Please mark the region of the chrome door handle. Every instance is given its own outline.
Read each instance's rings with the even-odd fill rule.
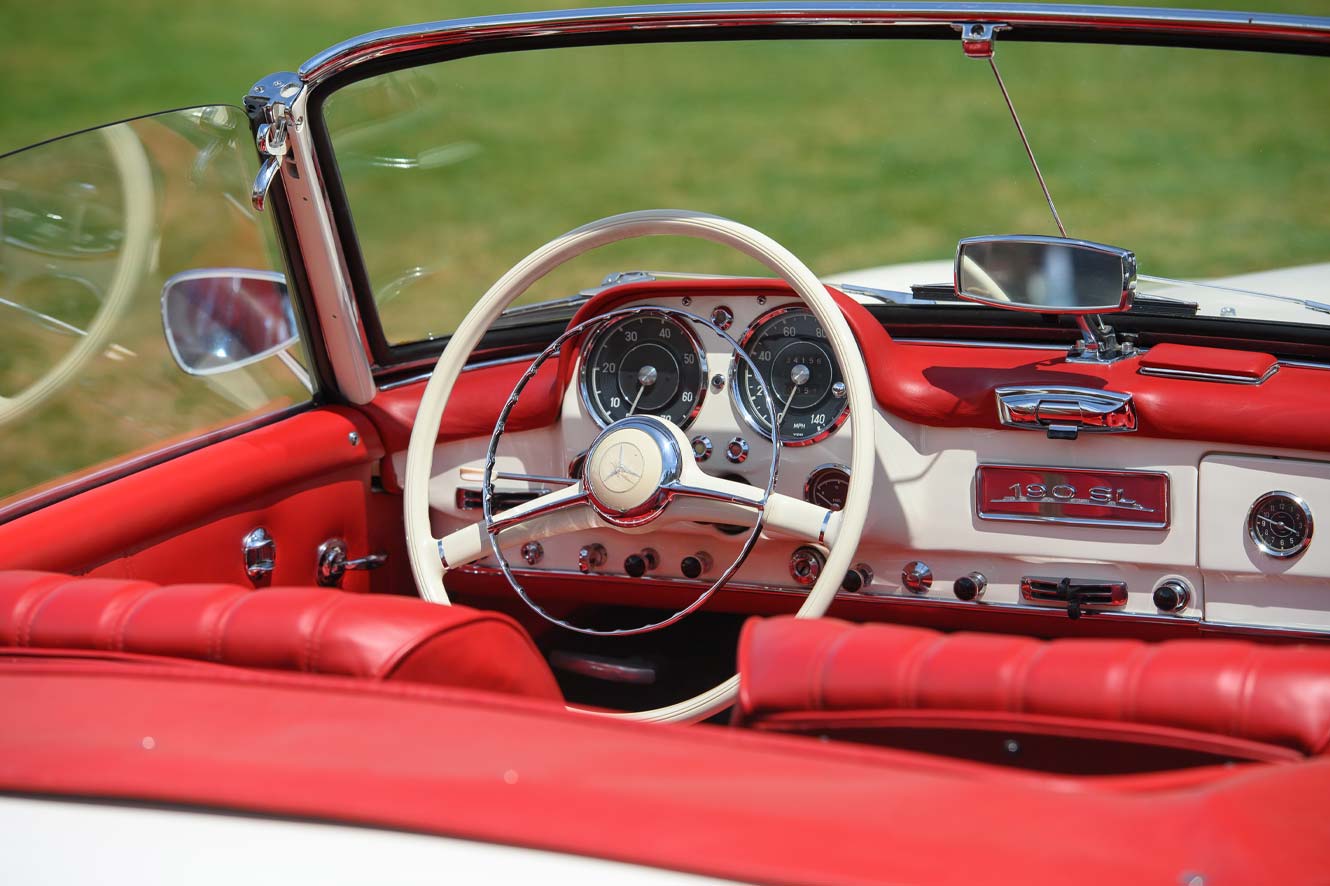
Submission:
[[[1075,439],[1080,432],[1107,433],[1134,432],[1137,428],[1137,415],[1131,394],[1105,390],[1056,386],[1042,387],[1008,386],[995,389],[999,422],[1008,427],[1046,432],[1053,439]]]
[[[323,543],[318,550],[317,573],[317,581],[320,586],[338,587],[346,571],[376,569],[387,561],[387,554],[372,554],[356,559],[348,559],[346,542],[338,537]]]

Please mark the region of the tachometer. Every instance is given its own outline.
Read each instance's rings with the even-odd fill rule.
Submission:
[[[773,398],[780,439],[786,445],[797,446],[815,443],[833,432],[848,417],[846,393],[841,371],[820,323],[808,309],[796,304],[775,309],[758,318],[739,342],[762,374]],[[748,423],[763,434],[770,434],[772,425],[770,408],[762,394],[760,385],[746,362],[736,360],[732,365],[732,388],[740,412]]]
[[[592,337],[583,357],[581,371],[581,388],[585,406],[602,426],[634,414],[651,414],[668,420],[685,429],[700,409],[706,388],[707,370],[705,359],[697,338],[687,326],[666,315],[647,311],[617,319],[599,328]]]

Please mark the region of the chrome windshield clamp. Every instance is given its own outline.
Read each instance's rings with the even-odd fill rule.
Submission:
[[[255,210],[264,211],[267,195],[288,151],[287,136],[289,126],[298,125],[302,122],[292,117],[291,108],[303,87],[297,74],[287,72],[271,75],[261,80],[252,87],[245,100],[246,110],[255,126],[256,145],[261,159],[261,165],[252,187],[251,200]]]
[[[952,28],[959,31],[961,35],[963,51],[968,58],[991,59],[994,53],[994,41],[997,31],[1008,30],[1011,26],[1002,23],[974,22],[952,23]]]

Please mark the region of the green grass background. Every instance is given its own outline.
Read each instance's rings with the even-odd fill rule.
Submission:
[[[1048,215],[986,65],[964,59],[954,45],[807,46],[796,67],[773,45],[588,50],[546,69],[550,53],[469,60],[427,74],[440,111],[380,139],[386,154],[404,137],[418,145],[468,144],[480,149],[464,162],[430,171],[343,170],[372,277],[380,284],[421,263],[432,275],[383,308],[388,332],[395,340],[445,332],[499,274],[547,239],[584,221],[627,209],[682,205],[748,221],[787,245],[819,273],[946,256],[958,237],[990,232],[1052,232]],[[1146,273],[1205,276],[1330,259],[1330,80],[1324,60],[1143,49],[1025,46],[999,43],[999,61],[1071,234],[1134,248]],[[554,8],[553,4],[335,0],[190,4],[129,0],[6,5],[0,12],[0,153],[73,130],[176,106],[237,102],[260,75],[290,69],[330,44],[375,28],[472,15]],[[135,327],[117,336],[144,359],[92,364],[107,377],[72,388],[17,424],[0,428],[0,496],[236,415],[234,402],[177,375],[159,339],[154,277],[134,306]],[[597,282],[606,271],[645,267],[733,273],[753,270],[746,261],[714,247],[659,240],[614,247],[559,271],[531,296],[556,297]],[[1326,0],[1214,3],[1220,8],[1330,14]],[[348,126],[357,117],[355,99],[351,95],[331,114]],[[260,263],[262,250],[246,239],[251,256],[228,263]],[[264,387],[289,398],[290,384]]]

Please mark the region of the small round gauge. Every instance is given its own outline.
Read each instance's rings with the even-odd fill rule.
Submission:
[[[1262,552],[1275,558],[1287,558],[1297,555],[1307,548],[1312,537],[1313,521],[1311,510],[1302,499],[1288,492],[1272,491],[1261,496],[1251,507],[1247,519],[1249,535]]]
[[[804,497],[806,501],[833,511],[840,511],[844,506],[848,490],[850,475],[847,467],[835,464],[818,466],[810,474],[804,486]]]
[[[773,400],[782,444],[793,446],[808,445],[822,440],[841,425],[848,416],[846,392],[841,371],[820,323],[810,311],[800,304],[775,309],[763,315],[748,329],[740,343],[761,373]],[[761,387],[747,363],[736,359],[732,365],[733,390],[739,410],[747,422],[760,432],[770,435],[772,423],[771,408],[762,394]]]
[[[700,409],[707,382],[707,366],[697,338],[687,326],[664,314],[645,312],[623,317],[600,327],[590,340],[581,366],[581,386],[584,403],[602,427],[633,414],[653,414],[685,429]]]

